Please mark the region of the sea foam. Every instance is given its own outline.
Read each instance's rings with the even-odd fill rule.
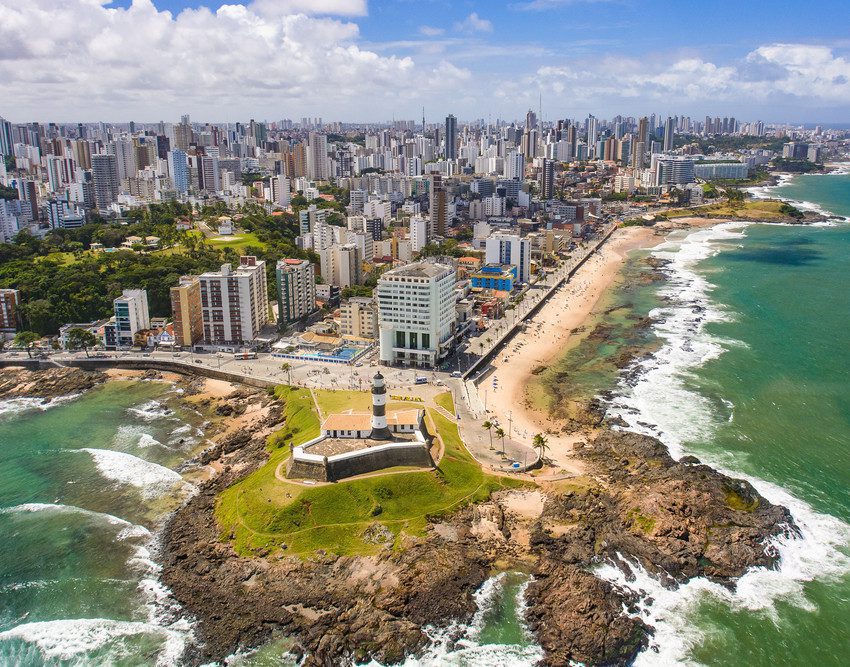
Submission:
[[[35,410],[44,411],[71,401],[79,397],[79,393],[70,395],[57,397],[50,399],[27,397],[7,399],[0,401],[0,419],[14,416]]]
[[[149,530],[143,526],[132,523],[126,520],[107,513],[103,513],[78,507],[73,505],[46,503],[26,503],[6,508],[0,509],[0,514],[34,514],[38,513],[59,514],[73,514],[82,516],[119,528],[117,538],[121,540],[139,538],[148,538],[152,535]]]
[[[93,459],[99,471],[105,478],[140,489],[144,497],[149,498],[160,496],[179,486],[186,488],[195,488],[183,480],[179,473],[160,465],[126,453],[103,449],[83,448],[79,450],[88,453]]]
[[[84,664],[91,660],[93,664],[108,664],[133,658],[131,647],[126,644],[126,639],[149,635],[160,641],[162,645],[155,663],[163,666],[176,664],[182,654],[186,640],[185,633],[149,623],[93,618],[89,619],[68,619],[28,623],[20,625],[0,633],[0,641],[4,644],[2,652],[11,664],[36,662]]]
[[[526,629],[527,644],[486,644],[479,641],[488,614],[504,592],[507,578],[507,573],[500,573],[484,582],[474,595],[477,608],[475,615],[468,625],[453,623],[443,628],[425,627],[425,631],[432,643],[421,656],[409,658],[402,664],[406,667],[425,667],[435,665],[473,667],[508,667],[537,664],[544,656],[542,648],[534,642],[531,633]],[[527,580],[517,588],[515,603],[516,613],[522,623],[526,609],[525,592],[531,580]]]
[[[659,438],[676,459],[687,453],[685,442],[710,440],[720,423],[727,420],[705,396],[689,388],[686,382],[692,371],[740,342],[713,336],[704,329],[707,322],[726,321],[736,316],[710,300],[713,285],[694,270],[698,262],[720,251],[721,243],[741,239],[744,223],[729,223],[692,233],[680,242],[672,241],[658,247],[654,254],[670,261],[665,268],[670,280],[660,293],[669,303],[650,314],[659,321],[654,330],[665,343],[653,357],[636,362],[637,380],[622,379],[617,396],[608,408],[609,415],[618,415],[629,424],[628,429]],[[632,578],[611,562],[596,569],[597,575],[619,586],[644,595],[638,614],[656,630],[649,651],[642,653],[636,664],[687,664],[687,652],[702,639],[687,617],[700,601],[711,598],[727,603],[731,608],[758,612],[778,620],[775,602],[781,600],[807,610],[815,609],[805,595],[804,584],[814,579],[835,579],[850,572],[850,558],[845,552],[850,541],[850,526],[833,517],[819,513],[778,485],[736,471],[737,459],[717,454],[700,458],[725,474],[746,479],[770,502],[788,507],[800,533],[772,538],[770,546],[776,548],[780,558],[776,569],[752,568],[729,589],[698,577],[670,591],[638,564],[632,564]]]

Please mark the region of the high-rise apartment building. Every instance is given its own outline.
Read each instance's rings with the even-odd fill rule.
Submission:
[[[290,179],[284,176],[280,175],[273,177],[270,181],[271,197],[273,202],[278,205],[285,208],[289,207],[291,202]]]
[[[200,279],[196,276],[182,276],[178,284],[170,289],[170,295],[175,341],[178,347],[189,348],[203,340],[204,334]]]
[[[454,293],[455,273],[451,267],[439,264],[419,262],[387,271],[379,278],[376,291],[379,310],[379,326],[380,360],[382,364],[422,367],[436,367],[449,353],[453,344],[456,322],[455,299]]]
[[[411,243],[411,250],[415,253],[420,252],[428,242],[428,234],[429,220],[420,215],[413,215],[410,220],[410,232],[409,236]]]
[[[186,152],[179,148],[173,150],[168,153],[168,163],[169,176],[175,189],[178,193],[185,194],[189,188],[189,173],[188,158]]]
[[[524,177],[525,159],[522,153],[515,151],[510,151],[505,158],[504,165],[504,176],[508,179],[518,179],[522,180]]]
[[[293,259],[284,259],[277,262],[276,271],[278,303],[278,326],[281,328],[310,314],[316,310],[316,278],[314,265],[307,260]]]
[[[673,150],[674,141],[675,119],[668,116],[664,126],[663,145],[662,151],[667,152]]]
[[[432,172],[429,178],[430,182],[429,202],[430,224],[430,236],[445,236],[447,225],[447,193],[443,186],[442,175],[438,172]]]
[[[199,183],[202,189],[210,193],[220,192],[221,188],[219,162],[218,158],[205,155],[200,157],[199,166]]]
[[[447,160],[457,160],[457,118],[453,115],[448,115],[445,120],[445,156]]]
[[[645,166],[646,152],[648,146],[649,136],[649,120],[646,116],[640,118],[638,122],[637,133],[635,143],[635,148],[632,155],[632,166],[636,168],[642,168]]]
[[[15,289],[0,289],[0,334],[10,334],[15,332],[20,326],[20,315],[19,311],[20,301],[19,291]]]
[[[329,177],[329,167],[328,160],[327,139],[326,135],[314,132],[309,133],[309,147],[308,152],[307,175],[311,180],[327,180]]]
[[[555,180],[555,160],[544,159],[540,173],[540,192],[542,200],[549,200],[554,198]]]
[[[150,329],[150,320],[146,290],[124,290],[121,297],[116,298],[113,303],[114,309],[115,344],[118,349],[130,348],[134,345],[136,334],[140,331]]]
[[[362,256],[355,243],[333,243],[318,250],[320,261],[320,271],[323,282],[337,287],[344,288],[361,283],[361,266]]]
[[[668,186],[685,184],[694,182],[694,159],[686,157],[662,157],[655,158],[654,171],[654,181],[656,186]]]
[[[120,183],[116,156],[112,154],[101,154],[92,156],[92,174],[96,207],[102,211],[108,209],[110,205],[117,201],[120,190]]]
[[[204,273],[200,276],[205,344],[229,346],[248,344],[256,339],[262,328],[268,321],[268,307],[267,284],[264,261],[259,261],[255,256],[242,256],[238,267],[234,268],[229,264],[223,264],[220,271]]]

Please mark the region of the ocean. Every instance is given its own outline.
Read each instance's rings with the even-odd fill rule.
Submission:
[[[778,540],[781,561],[778,570],[752,570],[731,590],[699,578],[676,590],[666,590],[643,571],[630,583],[613,567],[601,568],[599,574],[645,594],[642,614],[657,630],[650,649],[639,657],[637,664],[773,665],[778,664],[846,665],[850,641],[850,364],[847,331],[850,314],[850,225],[844,223],[810,226],[729,224],[673,237],[650,254],[667,262],[667,281],[658,288],[658,305],[649,313],[660,321],[652,328],[661,345],[655,354],[637,364],[637,381],[619,382],[609,412],[620,414],[633,429],[659,437],[676,457],[688,452],[731,475],[748,478],[767,499],[788,506],[801,532],[801,538]],[[789,198],[810,209],[850,217],[850,174],[785,178],[780,187],[758,190],[756,195]]]
[[[192,628],[158,580],[155,532],[164,516],[195,488],[174,470],[203,445],[200,416],[181,407],[173,387],[156,382],[109,382],[83,395],[44,402],[32,399],[0,401],[0,574],[0,665],[104,665],[172,664],[192,636]]]
[[[660,437],[676,457],[689,452],[730,474],[748,478],[769,500],[789,506],[802,536],[777,543],[782,557],[778,570],[753,570],[731,590],[701,578],[670,591],[637,566],[629,582],[614,567],[600,566],[597,574],[642,593],[641,615],[657,629],[649,648],[637,658],[640,665],[700,664],[705,665],[846,664],[850,643],[850,364],[847,333],[850,316],[850,226],[729,225],[670,236],[666,244],[632,258],[604,300],[597,320],[607,337],[582,336],[554,370],[571,379],[570,393],[586,399],[598,394],[634,428]],[[0,664],[32,665],[171,664],[192,636],[192,625],[157,580],[155,533],[164,516],[194,489],[189,476],[176,470],[203,445],[201,416],[181,408],[173,387],[153,382],[111,383],[83,395],[49,402],[22,400],[0,402],[0,657]],[[532,665],[542,654],[521,623],[526,575],[509,572],[490,579],[477,594],[479,611],[470,626],[432,631],[433,648],[409,665]],[[784,197],[850,217],[850,175],[800,176],[757,194]],[[285,637],[251,655],[233,657],[232,664],[258,666],[289,664]],[[623,371],[617,354],[625,348],[649,353]]]

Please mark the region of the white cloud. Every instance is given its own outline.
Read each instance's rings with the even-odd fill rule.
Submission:
[[[367,7],[366,0],[253,0],[248,7],[256,13],[267,15],[281,15],[299,13],[314,15],[361,16],[367,15]]]
[[[493,32],[493,24],[488,20],[480,17],[477,12],[473,12],[462,21],[455,24],[455,30],[462,32]]]
[[[523,89],[550,94],[550,103],[558,101],[575,107],[574,100],[580,100],[583,107],[595,105],[622,113],[637,113],[662,106],[671,112],[697,113],[701,110],[720,107],[758,109],[757,113],[772,113],[779,107],[819,113],[824,106],[850,104],[850,63],[827,47],[795,44],[774,44],[759,47],[751,52],[741,61],[721,65],[695,57],[683,57],[671,61],[640,59],[615,56],[568,64],[540,66],[533,75],[522,79],[513,91],[509,85],[506,97]]]
[[[375,52],[358,47],[359,29],[356,23],[324,16],[280,12],[283,6],[296,10],[309,5],[311,13],[366,11],[363,0],[285,0],[272,11],[259,0],[249,6],[226,4],[214,12],[207,8],[187,9],[177,15],[157,10],[150,0],[134,0],[128,9],[104,7],[105,0],[0,0],[0,79],[6,92],[3,112],[21,118],[69,120],[174,118],[182,110],[213,119],[230,119],[256,113],[278,117],[334,109],[341,116],[361,116],[377,98],[392,98],[395,88],[414,74],[414,61],[409,58]]]
[[[425,35],[423,36],[433,37],[441,35],[445,32],[444,29],[430,26],[426,25],[422,25],[419,29],[420,34]]]

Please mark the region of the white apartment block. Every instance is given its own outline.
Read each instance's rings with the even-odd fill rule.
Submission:
[[[418,215],[414,215],[410,220],[410,236],[411,248],[414,253],[421,251],[428,242],[428,229],[430,225],[430,220],[424,216]]]
[[[522,238],[518,235],[501,233],[498,232],[487,238],[485,248],[486,255],[484,260],[488,264],[516,265],[519,282],[528,283],[530,279],[531,253],[531,245],[528,239]]]
[[[219,272],[210,272],[200,275],[204,330],[204,344],[230,346],[247,344],[255,339],[264,325],[268,322],[268,307],[267,284],[264,261],[258,261],[254,256],[242,256],[238,267],[234,268],[229,264],[223,264]]]
[[[449,352],[452,346],[456,322],[454,287],[455,283],[455,273],[453,268],[439,264],[420,262],[387,271],[380,277],[376,290],[379,308],[379,325],[380,359],[381,364],[423,367],[436,367]]]
[[[113,301],[114,309],[116,342],[117,348],[128,348],[133,346],[136,332],[151,328],[147,295],[146,290],[123,290],[122,296]]]
[[[320,271],[323,282],[342,288],[361,283],[361,256],[356,244],[343,244],[335,243],[327,247],[318,250],[320,261]]]

